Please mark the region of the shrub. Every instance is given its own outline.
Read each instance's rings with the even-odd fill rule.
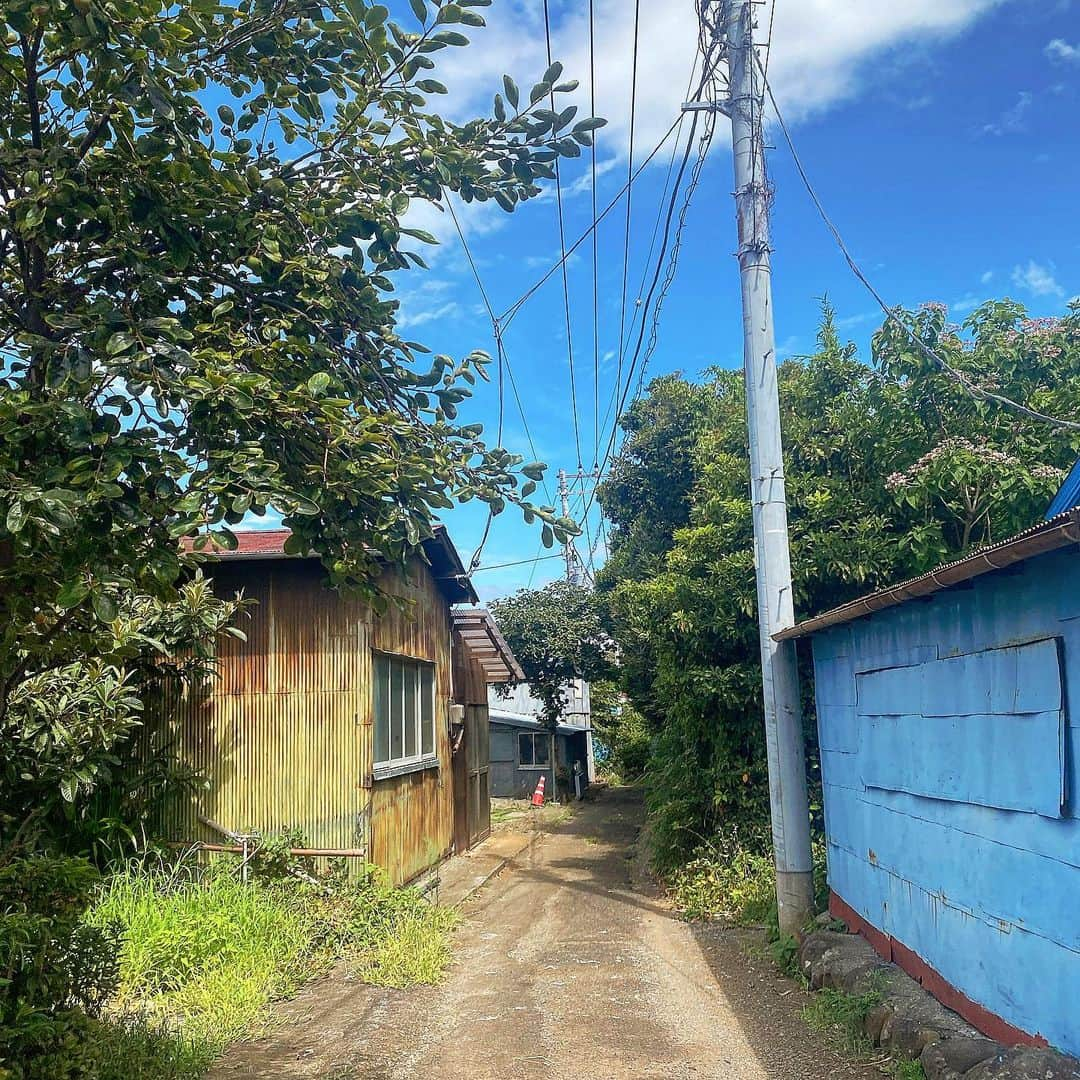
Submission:
[[[668,885],[673,899],[689,918],[730,918],[744,924],[768,922],[775,905],[775,873],[771,851],[747,845],[738,831],[732,830],[701,845],[696,856],[669,876]]]

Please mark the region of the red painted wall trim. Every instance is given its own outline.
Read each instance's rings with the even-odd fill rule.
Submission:
[[[1046,1038],[1023,1031],[969,998],[946,980],[921,957],[898,940],[877,929],[834,892],[830,892],[829,911],[832,916],[844,922],[850,931],[864,937],[882,958],[894,963],[919,983],[932,995],[989,1038],[1006,1045],[1025,1045],[1043,1047],[1048,1045]]]

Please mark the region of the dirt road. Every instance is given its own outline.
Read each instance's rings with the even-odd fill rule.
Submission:
[[[454,967],[443,986],[407,992],[378,990],[331,978],[314,985],[284,1009],[284,1028],[268,1040],[236,1047],[213,1073],[213,1080],[315,1077],[351,1080],[422,1078],[426,1080],[675,1080],[707,1078],[722,1080],[861,1080],[881,1074],[845,1062],[822,1045],[799,1018],[804,993],[747,952],[745,933],[716,927],[694,928],[675,916],[640,871],[632,853],[643,813],[638,792],[619,788],[590,803],[487,886],[465,909],[466,921],[457,936]]]

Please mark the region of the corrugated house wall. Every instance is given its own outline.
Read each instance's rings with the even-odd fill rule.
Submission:
[[[340,849],[367,848],[370,860],[385,868],[397,884],[411,879],[443,856],[452,844],[452,789],[447,714],[451,690],[449,605],[425,566],[418,561],[410,584],[388,571],[381,584],[388,593],[415,601],[406,611],[391,603],[383,615],[324,586],[322,569],[315,561],[278,559],[216,564],[212,570],[216,589],[222,596],[240,590],[259,602],[242,625],[248,641],[224,637],[220,647],[220,676],[206,696],[194,695],[179,708],[169,734],[181,759],[201,771],[209,788],[175,810],[167,829],[174,839],[219,842],[222,838],[198,819],[202,815],[236,832],[299,830],[312,847]],[[372,782],[373,714],[371,669],[373,650],[398,654],[436,664],[436,749],[440,767]]]
[[[999,1018],[1013,1027],[1003,1035],[1038,1037],[1074,1054],[1080,1051],[1080,737],[1080,554],[1075,547],[1040,556],[958,587],[820,632],[813,639],[831,890],[835,908],[908,967],[919,971],[944,999],[992,1028]]]

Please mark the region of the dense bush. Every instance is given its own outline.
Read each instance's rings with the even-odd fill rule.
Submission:
[[[0,1079],[5,1080],[132,1080],[169,1080],[196,1075],[187,1066],[181,1046],[167,1034],[156,1030],[137,1018],[102,1018],[103,1008],[118,987],[117,928],[105,919],[92,927],[81,919],[100,877],[87,860],[36,856],[13,859],[0,868]]]
[[[627,437],[599,493],[610,529],[610,557],[597,579],[618,651],[621,686],[655,733],[647,775],[650,824],[657,864],[667,871],[692,858],[703,840],[737,829],[751,851],[767,852],[768,790],[762,707],[744,390],[741,372],[722,370],[698,385],[676,375],[659,378],[621,421]],[[783,362],[779,375],[796,610],[804,618],[1038,521],[1080,447],[1080,438],[973,396],[928,362],[905,335],[888,323],[875,337],[872,363],[840,340],[827,307],[816,354]],[[1060,320],[1028,320],[1022,306],[1004,300],[979,307],[961,327],[950,324],[942,305],[928,305],[911,316],[920,334],[971,381],[1066,417],[1074,409],[1080,380],[1080,304]],[[803,655],[804,716],[814,813],[821,824],[811,673]]]

